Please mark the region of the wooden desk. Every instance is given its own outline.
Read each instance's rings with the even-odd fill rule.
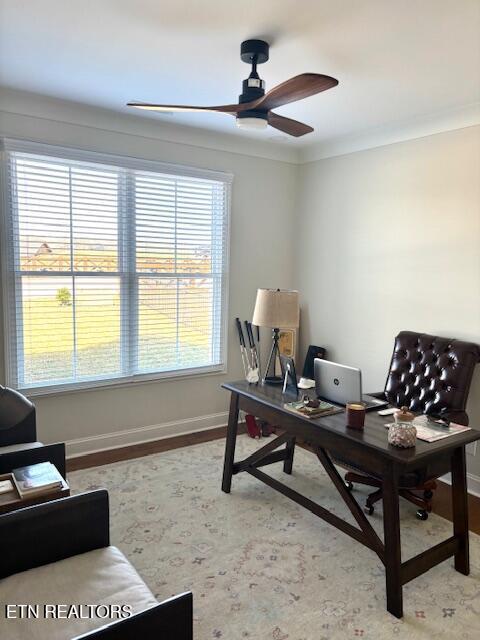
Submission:
[[[465,454],[465,445],[480,438],[480,431],[474,429],[433,443],[418,441],[416,448],[401,450],[388,444],[384,419],[375,412],[368,412],[364,432],[346,428],[344,412],[310,421],[283,408],[284,402],[292,399],[283,396],[279,387],[238,381],[221,385],[231,392],[231,396],[223,475],[222,490],[229,494],[233,475],[242,472],[247,472],[342,531],[375,552],[385,566],[386,580],[387,610],[399,619],[403,614],[402,586],[453,555],[455,569],[467,576],[469,572],[468,511]],[[451,537],[405,562],[401,561],[399,502],[399,477],[408,472],[421,472],[426,469],[439,476],[452,471],[453,533]],[[300,438],[313,447],[319,460],[358,524],[357,528],[259,469],[264,466],[283,460],[284,473],[291,474],[296,438]],[[383,477],[383,509],[384,541],[380,539],[333,464],[332,459],[339,457],[353,465]],[[267,444],[242,461],[234,462],[239,409],[279,426],[285,433],[269,440]],[[285,443],[285,448],[275,451]]]

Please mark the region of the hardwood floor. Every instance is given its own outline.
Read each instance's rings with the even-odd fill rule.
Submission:
[[[145,456],[178,448],[226,437],[226,427],[218,427],[218,428],[170,438],[93,453],[73,458],[67,460],[67,472]],[[452,521],[451,488],[448,484],[438,481],[438,487],[434,494],[433,503],[433,512],[447,519]],[[480,497],[469,494],[469,529],[476,534],[480,534]],[[245,429],[243,424],[240,428],[244,433]]]
[[[226,426],[216,428],[184,435],[171,437],[135,445],[126,446],[84,455],[73,458],[67,459],[67,472],[78,470],[145,456],[174,449],[210,441],[226,437]],[[238,429],[244,433],[245,427],[241,424]]]
[[[451,521],[452,521],[451,487],[446,483],[437,481],[438,489],[434,492],[433,503],[433,512]],[[469,494],[469,499],[468,503],[469,509],[469,527],[470,531],[480,534],[480,497]]]

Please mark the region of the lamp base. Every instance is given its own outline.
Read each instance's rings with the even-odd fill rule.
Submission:
[[[272,346],[265,370],[264,376],[262,380],[262,384],[268,384],[277,385],[282,384],[283,380],[281,375],[277,375],[276,368],[276,362],[280,357],[280,352],[278,344],[279,340],[279,329],[274,327],[272,334]]]

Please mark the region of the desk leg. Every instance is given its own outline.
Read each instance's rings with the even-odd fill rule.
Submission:
[[[232,392],[230,401],[229,418],[228,422],[223,474],[222,489],[225,493],[230,493],[232,477],[238,426],[239,404],[239,395]]]
[[[286,450],[287,456],[284,461],[283,470],[286,474],[292,474],[293,462],[294,455],[295,449],[295,445],[296,439],[292,438],[286,442]]]
[[[461,447],[454,450],[451,463],[452,485],[453,528],[455,537],[459,540],[459,549],[455,556],[455,569],[464,575],[468,575],[470,571],[469,562],[469,539],[468,516],[468,499],[466,473],[466,466],[465,447]]]
[[[387,597],[387,610],[393,615],[398,618],[403,617],[403,600],[401,576],[401,546],[400,531],[399,498],[398,477],[393,467],[386,470],[383,479],[383,510],[384,532],[385,556],[386,585]]]

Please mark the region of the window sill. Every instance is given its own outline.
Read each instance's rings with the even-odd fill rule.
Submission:
[[[18,388],[18,391],[30,398],[61,395],[74,393],[98,391],[116,388],[131,388],[137,385],[159,383],[171,381],[180,381],[193,378],[222,375],[226,373],[226,364],[208,367],[185,371],[186,370],[156,373],[134,376],[130,378],[120,378],[105,380],[92,380],[79,383],[40,387],[30,387]]]

